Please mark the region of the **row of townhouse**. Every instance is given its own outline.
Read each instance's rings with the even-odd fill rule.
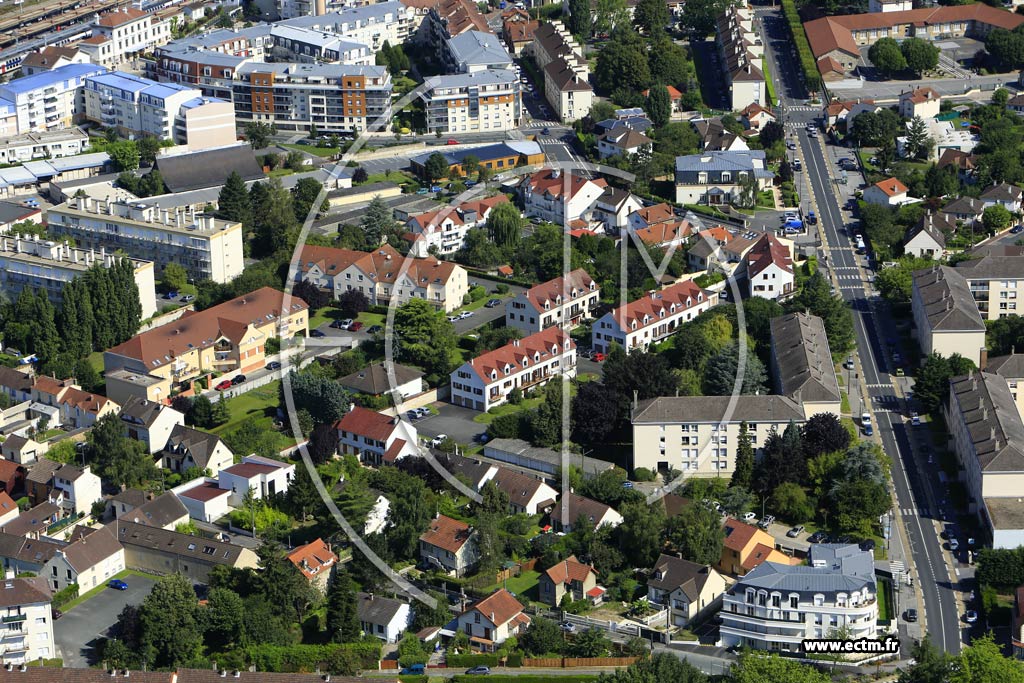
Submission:
[[[369,252],[305,245],[301,251],[295,281],[306,281],[331,292],[335,300],[346,291],[357,291],[363,293],[372,305],[388,305],[392,302],[399,306],[413,299],[423,299],[447,313],[463,305],[463,299],[469,289],[467,272],[460,266],[428,255],[422,258],[405,257],[388,244]]]
[[[466,236],[471,229],[485,227],[489,212],[498,205],[509,201],[505,194],[499,194],[492,197],[460,203],[452,207],[418,214],[409,217],[405,224],[406,232],[405,237],[410,243],[409,255],[418,258],[423,258],[435,253],[444,256],[449,256],[464,248]]]
[[[691,320],[718,303],[717,294],[701,288],[691,281],[687,280],[662,289],[653,291],[642,298],[618,307],[599,318],[592,326],[592,347],[595,351],[607,353],[613,344],[617,344],[628,353],[638,349],[645,350],[653,343],[659,342],[674,333],[680,325]]]
[[[534,31],[532,43],[522,51],[532,59],[537,67],[544,75],[544,95],[555,116],[563,122],[571,122],[588,115],[593,101],[593,89],[589,82],[589,63],[584,56],[580,46],[559,21],[541,23]]]
[[[134,7],[125,7],[118,10],[100,15],[92,25],[92,36],[78,43],[78,48],[87,55],[92,63],[112,68],[128,62],[136,56],[165,43],[171,39],[172,22]]]
[[[759,32],[754,25],[754,14],[751,8],[745,5],[733,5],[724,10],[716,19],[716,42],[730,96],[731,110],[738,111],[745,109],[749,105],[768,105],[766,79],[763,69],[764,46]]]

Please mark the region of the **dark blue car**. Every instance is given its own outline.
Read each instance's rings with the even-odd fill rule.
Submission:
[[[108,584],[109,587],[118,590],[124,591],[128,589],[128,584],[122,580],[118,579],[112,579]]]

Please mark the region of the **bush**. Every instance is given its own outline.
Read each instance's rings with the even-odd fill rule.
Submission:
[[[804,74],[807,87],[810,91],[817,91],[820,87],[820,72],[806,36],[795,0],[782,0],[783,12],[791,33],[793,41],[797,48],[800,63]]]
[[[446,656],[446,666],[458,668],[463,667],[468,668],[476,666],[488,666],[493,667],[498,665],[498,657],[494,654],[462,654],[458,655],[450,654]]]
[[[503,283],[499,283],[494,287],[494,292],[500,294],[505,294],[509,292],[510,288],[508,284]]]
[[[375,638],[371,641],[343,644],[319,645],[300,645],[280,646],[265,644],[250,646],[244,650],[245,660],[251,662],[259,671],[291,673],[316,670],[319,665],[326,662],[331,672],[346,675],[353,675],[360,669],[377,669],[383,644]]]
[[[73,600],[79,596],[79,588],[78,584],[72,584],[54,594],[51,601],[53,607],[58,608]]]
[[[635,468],[633,478],[639,482],[646,482],[655,481],[657,475],[652,470],[642,467]]]
[[[468,295],[472,301],[478,301],[482,299],[487,296],[487,292],[486,288],[480,285],[476,285],[469,289]]]

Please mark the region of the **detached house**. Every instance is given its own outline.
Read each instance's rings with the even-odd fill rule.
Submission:
[[[431,522],[428,530],[420,536],[420,558],[426,564],[437,567],[449,573],[459,577],[463,576],[476,566],[479,560],[476,531],[466,523],[438,514]]]
[[[670,555],[662,554],[658,559],[647,581],[648,601],[653,604],[662,605],[670,609],[671,625],[678,627],[685,627],[708,610],[714,609],[719,605],[726,588],[725,578],[712,567],[695,563]]]
[[[641,133],[624,126],[609,131],[600,136],[597,141],[600,159],[605,159],[616,156],[630,157],[639,154],[650,154],[653,146],[653,140]]]
[[[770,535],[758,528],[731,518],[725,522],[725,539],[721,557],[716,568],[724,573],[742,576],[764,562],[773,562],[785,565],[797,565],[799,561],[775,549],[775,541]]]
[[[28,465],[33,463],[48,452],[49,443],[39,443],[28,437],[14,435],[7,438],[0,446],[0,450],[4,459],[23,465]]]
[[[583,518],[589,521],[595,529],[605,526],[616,527],[623,521],[622,516],[610,506],[574,493],[570,493],[561,499],[554,505],[550,514],[550,520],[556,531],[569,533],[579,519]]]
[[[415,427],[407,421],[353,404],[348,412],[335,424],[339,437],[339,449],[342,454],[352,454],[357,456],[363,464],[378,466],[384,464],[392,464],[404,457],[418,454],[417,440],[418,436]]]
[[[751,103],[740,112],[740,119],[746,126],[748,130],[754,131],[759,133],[767,123],[777,122],[777,118],[770,110],[756,103]]]
[[[147,447],[149,453],[154,454],[165,448],[175,428],[184,425],[185,416],[180,412],[159,402],[133,396],[128,398],[120,413],[120,417],[125,426],[126,434],[130,439],[144,443]]]
[[[509,202],[507,196],[503,194],[462,203],[450,209],[446,208],[410,216],[404,225],[408,232],[405,238],[411,243],[410,256],[424,258],[434,252],[443,255],[453,254],[463,248],[466,234],[473,228],[484,226],[491,210],[498,205]]]
[[[242,462],[224,469],[219,473],[218,482],[220,488],[231,491],[230,504],[237,507],[241,505],[247,492],[252,489],[257,499],[264,499],[279,493],[282,494],[286,492],[294,475],[295,465],[256,455],[244,456]]]
[[[580,219],[587,220],[597,201],[604,192],[607,182],[603,179],[592,180],[569,173],[564,178],[560,169],[549,169],[526,176],[518,183],[518,191],[524,203],[526,215],[559,225],[565,225]]]
[[[909,231],[904,242],[904,254],[922,258],[940,259],[945,255],[946,233],[952,234],[956,228],[955,224],[951,224],[941,215],[937,215],[933,212],[927,212],[921,218],[916,226]]]
[[[628,353],[636,349],[646,350],[651,343],[658,342],[672,334],[680,324],[688,321],[717,304],[717,295],[702,289],[693,282],[688,280],[654,292],[607,313],[594,323],[592,329],[592,346],[595,351],[607,353],[613,344],[618,344]]]
[[[898,178],[893,177],[878,182],[864,190],[863,195],[863,200],[868,203],[884,206],[894,207],[908,202],[908,188]]]
[[[945,216],[946,220],[955,223],[968,227],[979,224],[982,218],[985,205],[981,200],[970,197],[960,197],[955,199],[941,209],[941,213]]]
[[[592,566],[579,562],[574,555],[546,569],[539,577],[538,592],[540,601],[556,608],[561,605],[563,597],[568,596],[570,600],[577,601],[586,599],[595,604],[599,604],[606,590],[597,585],[597,572]]]
[[[81,515],[89,514],[93,503],[102,499],[101,479],[90,471],[90,466],[79,467],[71,464],[64,464],[53,473],[51,499],[55,498],[66,514]]]
[[[176,425],[172,430],[162,451],[157,454],[160,466],[174,473],[183,473],[190,469],[208,471],[214,475],[231,466],[234,461],[233,453],[221,439],[214,434],[198,430],[182,425]]]
[[[510,514],[521,514],[534,515],[549,509],[554,505],[559,493],[543,480],[503,467],[498,466],[490,480],[494,482],[497,487],[509,497]]]
[[[938,93],[930,87],[922,87],[901,94],[899,98],[899,111],[901,118],[912,119],[919,116],[923,119],[932,119],[940,114],[941,99]]]
[[[370,593],[359,592],[357,596],[357,615],[364,634],[378,638],[387,643],[396,643],[412,622],[412,612],[411,607],[408,603]]]
[[[523,605],[505,589],[499,589],[458,616],[458,630],[468,634],[472,646],[487,652],[494,651],[510,637],[519,635],[531,622],[530,617],[523,613]]]
[[[311,542],[293,549],[287,554],[287,558],[303,575],[307,580],[322,592],[326,593],[330,581],[338,562],[338,558],[329,545],[320,538],[318,538]]]
[[[576,269],[568,274],[540,284],[518,294],[506,304],[506,325],[522,330],[525,334],[533,334],[554,326],[567,325],[572,329],[590,317],[600,302],[600,290],[597,284],[584,269]]]
[[[738,151],[707,151],[701,154],[676,157],[675,172],[676,202],[682,204],[696,204],[716,206],[742,202],[743,185],[752,181],[758,191],[765,190],[774,178],[774,173],[767,168],[764,151],[759,150]]]
[[[597,229],[602,229],[609,234],[617,234],[628,225],[629,215],[641,208],[643,204],[639,198],[627,190],[611,187],[607,187],[595,204],[593,209],[591,223],[596,225]]]
[[[765,232],[754,244],[746,255],[747,277],[749,284],[749,295],[776,300],[789,297],[794,291],[794,277],[793,261],[789,246],[770,233]]]
[[[992,186],[981,193],[980,198],[985,208],[998,205],[1004,207],[1010,212],[1016,214],[1021,213],[1023,190],[1018,186],[1003,182]]]

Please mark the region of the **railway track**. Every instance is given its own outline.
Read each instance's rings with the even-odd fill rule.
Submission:
[[[107,12],[130,5],[132,0],[94,0],[90,3],[83,0],[60,0],[32,7],[22,12],[6,16],[0,15],[0,51],[5,51],[23,41],[31,39],[43,34],[57,32],[83,22],[95,14]]]

